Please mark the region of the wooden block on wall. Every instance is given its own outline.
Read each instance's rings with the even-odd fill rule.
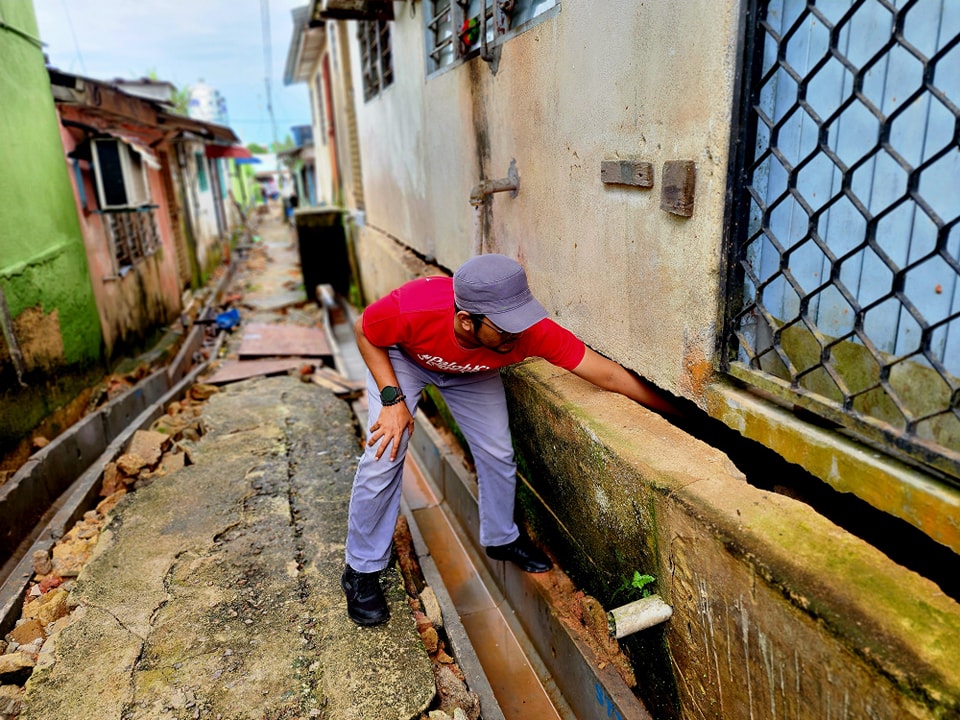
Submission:
[[[674,160],[664,162],[661,189],[661,209],[667,212],[684,217],[690,217],[693,213],[695,190],[695,162],[690,160]]]
[[[601,161],[601,181],[605,184],[615,184],[649,188],[653,186],[653,175],[652,164],[648,162],[629,160]]]

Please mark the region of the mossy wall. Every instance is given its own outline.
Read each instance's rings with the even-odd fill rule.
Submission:
[[[0,15],[10,28],[0,32],[0,55],[3,59],[0,86],[3,110],[0,114],[0,137],[3,141],[4,172],[0,174],[0,283],[9,313],[9,330],[15,338],[24,359],[19,374],[7,342],[0,343],[0,452],[6,451],[52,409],[73,397],[88,381],[91,374],[101,373],[102,337],[56,115],[42,49],[29,38],[39,38],[32,2],[0,0]]]
[[[790,718],[863,717],[895,719],[958,717],[960,708],[960,606],[930,582],[896,564],[874,548],[836,526],[803,503],[751,486],[723,453],[690,436],[630,400],[600,390],[544,362],[532,360],[505,374],[515,441],[529,489],[521,492],[526,517],[575,582],[610,608],[617,590],[636,570],[657,577],[652,589],[673,607],[674,615],[665,625],[632,636],[621,643],[634,664],[640,697],[656,718]]]

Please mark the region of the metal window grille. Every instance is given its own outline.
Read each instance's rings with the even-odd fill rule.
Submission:
[[[452,63],[456,56],[453,30],[454,20],[451,0],[438,0],[431,3],[432,9],[427,24],[429,48],[429,69],[433,70]]]
[[[472,57],[481,50],[482,40],[481,33],[486,19],[488,45],[497,44],[522,31],[528,21],[545,18],[548,11],[558,7],[559,0],[433,0],[427,4],[429,11],[426,15],[428,67],[428,73]]]
[[[746,27],[741,110],[734,138],[737,154],[732,185],[731,260],[729,276],[725,368],[733,377],[825,418],[890,453],[925,466],[960,485],[960,175],[960,2],[951,0],[751,0]]]
[[[122,269],[133,265],[140,259],[154,253],[159,247],[160,243],[155,214],[155,209],[152,205],[136,209],[104,211],[103,215],[113,244],[118,268]]]
[[[384,21],[377,21],[378,43],[378,47],[380,62],[381,90],[393,83],[393,74],[392,53],[389,22]]]
[[[392,52],[389,23],[383,20],[358,21],[358,37],[360,46],[364,96],[366,102],[381,92],[393,82]]]

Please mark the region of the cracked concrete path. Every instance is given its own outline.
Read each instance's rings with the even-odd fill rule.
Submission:
[[[256,379],[230,385],[209,400],[203,415],[208,432],[191,448],[193,464],[158,480],[121,500],[70,598],[76,608],[46,644],[27,688],[21,720],[47,719],[246,718],[281,720],[298,718],[407,720],[425,710],[435,692],[433,671],[410,614],[399,575],[393,569],[383,578],[393,614],[387,626],[361,629],[349,622],[339,585],[351,480],[360,446],[349,405],[322,388],[287,376]]]

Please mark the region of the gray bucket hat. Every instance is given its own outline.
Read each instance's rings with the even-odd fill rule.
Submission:
[[[548,316],[547,312],[531,293],[523,267],[514,260],[500,254],[486,254],[474,257],[466,262],[454,273],[453,280],[455,301],[458,308],[467,312],[485,315],[499,328],[510,333],[522,332]]]

